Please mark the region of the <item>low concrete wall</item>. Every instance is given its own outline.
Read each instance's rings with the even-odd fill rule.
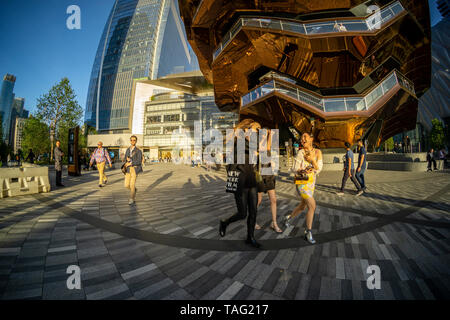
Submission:
[[[48,173],[48,167],[29,164],[24,164],[24,167],[0,168],[0,198],[17,196],[21,195],[32,194],[50,191],[50,185]]]
[[[428,162],[416,162],[408,161],[410,162],[392,161],[372,161],[368,163],[368,169],[379,170],[405,171],[413,171],[418,172],[422,171],[427,171]],[[442,170],[444,165],[443,160],[436,160],[437,169]]]
[[[368,160],[371,161],[386,161],[393,162],[391,161],[408,162],[426,162],[427,157],[427,153],[389,153],[385,154],[381,153],[371,153],[373,154],[368,154]]]

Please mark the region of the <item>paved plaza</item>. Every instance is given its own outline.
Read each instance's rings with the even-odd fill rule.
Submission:
[[[128,194],[123,185],[123,175],[120,170],[107,170],[108,184],[103,188],[98,187],[97,171],[84,172],[81,177],[63,177],[64,188],[52,188],[51,193],[0,199],[0,299],[264,299],[450,299],[450,188],[448,172],[417,173],[407,172],[368,171],[367,175],[368,193],[356,198],[354,186],[348,181],[345,196],[340,197],[335,194],[339,187],[342,172],[324,172],[319,176],[315,196],[318,205],[312,231],[318,243],[310,246],[303,238],[305,213],[293,220],[293,226],[287,228],[279,221],[284,233],[276,234],[270,228],[270,204],[266,194],[258,211],[257,222],[263,227],[254,234],[262,245],[262,250],[253,249],[245,244],[246,224],[244,220],[230,225],[225,238],[220,238],[218,232],[219,219],[228,217],[236,211],[233,195],[225,193],[225,171],[170,164],[153,164],[145,166],[143,174],[138,177],[136,205],[128,206]],[[288,175],[280,174],[276,185],[279,218],[291,212],[300,200]],[[69,275],[65,272],[71,264],[81,268],[81,289],[68,290],[66,283]],[[378,265],[381,271],[381,289],[367,289],[368,265]]]

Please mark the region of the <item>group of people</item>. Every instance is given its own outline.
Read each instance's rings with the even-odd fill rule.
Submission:
[[[437,158],[442,161],[442,168],[445,168],[446,164],[446,159],[447,155],[446,150],[442,148],[438,153],[436,157],[435,152],[435,151],[432,147],[427,153],[427,164],[428,162],[427,168],[427,172],[432,170],[432,164],[433,166],[433,170],[438,170],[437,165],[436,158]]]
[[[353,152],[350,148],[351,146],[349,142],[345,142],[346,153],[344,157],[344,174],[343,176],[340,191],[336,194],[340,196],[344,195],[344,190],[346,182],[350,178],[357,190],[356,196],[360,196],[368,189],[366,188],[364,175],[366,168],[366,162],[367,154],[362,139],[359,139],[357,143],[358,147],[358,162],[355,170],[354,156]]]
[[[411,140],[409,136],[407,134],[405,137],[404,135],[402,142],[395,142],[393,151],[396,153],[411,153],[412,151]]]
[[[263,134],[258,146],[258,150],[266,150],[270,157],[271,141],[271,131],[267,128],[263,132],[260,123],[250,119],[245,119],[236,126],[234,130],[243,130],[245,134],[245,163],[238,163],[237,150],[237,136],[234,132],[231,137],[234,141],[234,164],[227,164],[227,172],[234,171],[239,172],[238,177],[237,188],[233,191],[237,212],[225,220],[220,220],[219,227],[219,233],[221,237],[225,237],[228,226],[237,221],[247,218],[247,238],[245,242],[256,249],[261,247],[254,236],[255,231],[262,228],[256,221],[258,208],[262,201],[263,194],[267,193],[269,198],[272,217],[270,228],[277,233],[283,232],[277,221],[277,202],[275,190],[276,178],[271,169],[272,163],[263,164],[259,163],[255,164],[249,159],[253,156],[258,156],[258,151],[252,154],[249,146],[250,134],[259,132]],[[300,143],[302,147],[296,152],[291,172],[302,177],[296,180],[296,188],[300,197],[300,202],[291,213],[284,217],[284,225],[289,228],[293,219],[306,209],[306,227],[304,233],[304,239],[312,245],[316,242],[312,233],[312,228],[316,204],[314,197],[316,178],[323,168],[322,151],[314,146],[314,139],[311,133],[306,132],[301,136]],[[367,154],[362,140],[358,140],[358,159],[356,165],[350,143],[345,142],[346,152],[344,159],[344,171],[340,191],[336,194],[343,195],[346,182],[350,178],[357,190],[357,197],[367,191],[364,175],[367,165]],[[136,146],[137,137],[133,135],[130,139],[130,146],[126,151],[122,170],[125,175],[125,187],[130,190],[129,205],[135,204],[136,192],[136,181],[138,174],[142,172],[142,167],[144,160],[142,151]],[[110,155],[103,146],[102,142],[98,142],[98,148],[91,154],[90,165],[96,162],[99,173],[99,187],[102,187],[108,182],[104,170],[107,163],[112,167]],[[61,185],[61,161],[63,154],[58,139],[55,150],[55,164],[57,185]],[[428,154],[429,164],[434,160],[434,153],[432,149]],[[270,169],[271,174],[267,174],[263,169]]]
[[[129,205],[133,205],[135,201],[137,189],[136,188],[136,181],[138,174],[143,171],[142,166],[144,162],[143,152],[136,146],[137,141],[137,137],[134,135],[130,137],[130,146],[125,153],[125,161],[122,166],[125,177],[125,187],[130,190],[129,201],[128,200]],[[105,173],[105,168],[107,164],[112,168],[112,163],[111,158],[107,149],[103,147],[103,143],[99,141],[96,148],[90,158],[89,166],[91,167],[95,162],[99,175],[99,188],[104,187],[107,183],[108,179]],[[62,183],[62,159],[64,154],[61,148],[61,142],[57,139],[54,151],[55,166],[56,176],[56,185],[60,187],[65,187]]]
[[[259,123],[249,119],[245,119],[238,124],[235,129],[240,129],[246,131],[245,140],[245,160],[244,164],[237,164],[236,147],[236,138],[234,134],[235,143],[234,158],[235,163],[227,166],[227,172],[236,170],[239,172],[237,186],[234,196],[237,209],[237,213],[224,220],[220,220],[219,227],[219,233],[221,237],[225,237],[227,228],[232,223],[247,218],[247,238],[245,242],[251,246],[257,248],[261,247],[254,237],[254,230],[261,228],[256,222],[257,210],[262,200],[263,193],[268,193],[270,201],[272,217],[271,228],[274,232],[279,233],[283,232],[277,222],[277,212],[275,187],[276,179],[273,174],[269,175],[260,174],[265,172],[258,169],[258,164],[250,164],[250,157],[249,140],[250,138],[249,131],[256,133],[262,128]],[[304,237],[311,244],[315,243],[312,233],[312,226],[314,214],[316,206],[314,198],[315,183],[317,174],[322,170],[323,164],[321,151],[313,146],[313,135],[305,132],[302,136],[301,141],[303,148],[297,153],[292,171],[297,173],[303,170],[308,178],[302,184],[296,185],[301,196],[301,201],[291,214],[285,217],[285,223],[288,228],[290,220],[307,208],[306,219],[306,227]],[[265,136],[261,139],[260,148],[265,144],[264,149],[270,151],[271,139],[271,133],[268,129]],[[262,169],[272,167],[272,163],[259,165]]]
[[[250,164],[249,137],[248,131],[258,132],[261,128],[260,123],[247,119],[240,122],[235,129],[241,129],[246,132],[245,151],[245,164],[228,164],[227,172],[236,170],[240,172],[234,196],[237,209],[237,213],[219,222],[219,235],[224,238],[228,226],[233,222],[247,218],[247,236],[246,243],[256,248],[262,247],[254,238],[254,231],[262,228],[256,222],[257,210],[262,200],[263,193],[268,193],[272,217],[271,228],[274,232],[279,233],[283,232],[277,222],[277,203],[275,189],[276,175],[260,175],[261,170],[254,164]],[[312,234],[312,228],[316,204],[314,197],[316,179],[323,167],[322,151],[314,146],[314,139],[312,133],[304,132],[300,140],[301,148],[296,152],[291,172],[295,174],[296,188],[300,198],[300,202],[289,215],[284,216],[284,225],[288,227],[292,226],[291,221],[306,209],[304,239],[311,244],[317,243]],[[357,197],[367,191],[364,175],[367,165],[367,154],[362,140],[358,140],[358,158],[356,166],[350,143],[345,143],[346,151],[344,162],[344,173],[340,191],[337,195],[343,195],[346,182],[349,177],[357,188]],[[266,143],[266,150],[270,150],[270,130],[269,133],[261,139],[261,143]],[[300,174],[303,178],[296,178]]]

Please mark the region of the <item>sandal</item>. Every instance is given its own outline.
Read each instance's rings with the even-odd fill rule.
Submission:
[[[272,221],[270,228],[277,233],[282,233],[283,231],[277,226],[275,227]]]

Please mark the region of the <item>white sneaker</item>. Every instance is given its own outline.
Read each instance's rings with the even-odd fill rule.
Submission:
[[[129,203],[129,205],[133,205],[135,202],[133,199],[129,199],[128,205]]]
[[[361,190],[357,192],[356,196],[359,196],[363,194],[364,192],[365,191]]]

